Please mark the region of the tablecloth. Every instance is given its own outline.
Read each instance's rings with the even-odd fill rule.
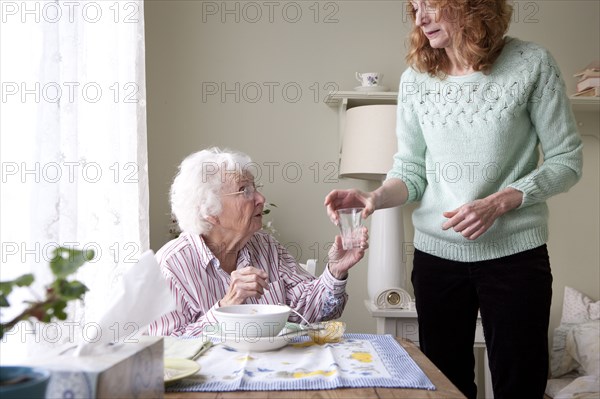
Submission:
[[[276,351],[262,352],[247,352],[237,351],[222,344],[216,344],[196,361],[202,366],[198,374],[165,387],[167,391],[224,391],[247,390],[318,390],[323,389],[371,387],[413,388],[435,390],[435,387],[406,351],[391,335],[345,334],[341,342],[322,345],[316,345],[307,337],[295,337],[288,345]]]

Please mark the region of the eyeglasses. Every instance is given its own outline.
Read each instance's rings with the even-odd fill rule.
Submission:
[[[244,198],[249,200],[253,198],[256,192],[260,190],[263,186],[264,185],[260,184],[258,185],[247,185],[243,187],[240,191],[231,193],[223,194],[220,196],[229,196],[234,195],[243,194]]]

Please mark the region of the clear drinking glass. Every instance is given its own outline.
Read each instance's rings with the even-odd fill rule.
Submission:
[[[347,250],[355,247],[359,247],[360,243],[360,232],[362,224],[362,219],[361,214],[364,208],[343,208],[337,210],[340,231],[341,233],[343,250]]]

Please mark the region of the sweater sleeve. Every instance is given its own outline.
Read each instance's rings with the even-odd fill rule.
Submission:
[[[582,142],[578,133],[565,85],[556,62],[548,51],[541,49],[541,57],[531,94],[528,101],[528,109],[532,123],[539,140],[541,150],[543,154],[543,162],[534,170],[517,180],[509,186],[522,192],[524,197],[520,208],[526,207],[541,202],[558,193],[565,192],[580,179],[582,171]]]
[[[410,68],[402,74],[399,91],[397,112],[396,133],[398,144],[398,150],[394,156],[392,169],[388,173],[386,179],[396,178],[401,180],[406,184],[408,191],[407,203],[419,201],[424,193],[427,184],[425,159],[426,145],[414,107],[414,101],[418,101],[421,95],[415,75]]]

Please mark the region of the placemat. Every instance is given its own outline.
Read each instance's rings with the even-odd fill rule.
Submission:
[[[316,345],[307,337],[295,337],[290,344],[278,350],[266,352],[247,352],[237,351],[222,344],[216,344],[197,360],[201,367],[199,373],[166,387],[168,392],[181,391],[292,390],[311,390],[370,387],[413,388],[435,390],[435,387],[406,351],[391,335],[345,334],[341,342],[322,345]]]

